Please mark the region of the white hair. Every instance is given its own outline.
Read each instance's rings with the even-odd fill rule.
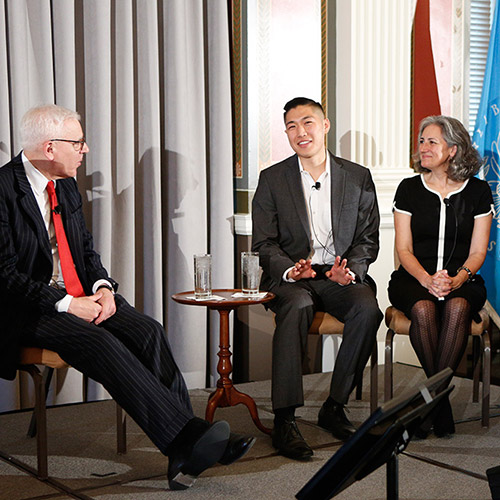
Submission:
[[[31,151],[35,150],[41,147],[43,143],[51,139],[58,138],[61,134],[64,128],[64,123],[66,120],[73,119],[80,121],[80,114],[58,105],[50,104],[33,107],[27,111],[21,120],[20,129],[21,146],[24,150]]]

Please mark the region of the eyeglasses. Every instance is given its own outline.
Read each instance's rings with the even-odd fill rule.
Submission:
[[[50,139],[50,141],[68,142],[73,144],[74,150],[80,152],[82,151],[83,147],[86,142],[85,138],[81,139],[83,140],[79,140],[59,139]]]

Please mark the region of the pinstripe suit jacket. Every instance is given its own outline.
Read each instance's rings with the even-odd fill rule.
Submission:
[[[38,206],[25,173],[20,154],[0,169],[0,304],[2,315],[2,325],[0,331],[0,377],[14,379],[19,356],[19,343],[20,331],[27,322],[36,321],[41,315],[56,315],[55,303],[64,297],[66,292],[49,286],[53,268],[52,253],[47,231]],[[82,210],[82,202],[76,182],[73,178],[56,181],[56,190],[66,234],[78,275],[86,294],[91,294],[92,285],[99,279],[103,278],[113,282],[102,265],[100,257],[93,249],[93,239],[86,227]]]
[[[307,259],[311,251],[311,236],[297,155],[293,155],[285,160],[262,171],[252,204],[252,217],[253,223],[252,250],[260,252],[260,263],[263,269],[262,288],[268,290],[281,283],[284,272],[300,259]],[[365,279],[368,267],[376,258],[379,250],[379,213],[375,189],[370,172],[367,168],[330,154],[331,162],[331,216],[333,237],[336,253],[348,261],[348,266],[362,283]]]

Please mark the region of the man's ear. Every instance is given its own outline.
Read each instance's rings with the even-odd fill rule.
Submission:
[[[44,143],[42,147],[42,151],[44,155],[47,159],[52,160],[54,159],[53,146],[53,142],[49,141],[48,141]]]
[[[325,134],[329,132],[331,126],[330,122],[328,118],[325,118],[324,121],[325,130]]]

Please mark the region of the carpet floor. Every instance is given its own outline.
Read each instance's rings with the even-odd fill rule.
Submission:
[[[306,440],[314,448],[314,456],[306,462],[296,462],[277,455],[269,438],[255,427],[246,408],[242,405],[217,410],[214,418],[228,420],[233,431],[256,436],[257,442],[245,458],[230,466],[216,466],[206,471],[189,491],[170,492],[166,475],[167,461],[131,419],[127,419],[127,454],[116,455],[115,408],[113,401],[105,401],[48,408],[49,462],[49,480],[41,481],[36,478],[36,440],[25,437],[31,414],[27,412],[0,414],[0,500],[91,499],[102,500],[211,499],[293,499],[297,493],[343,444],[316,425],[318,411],[328,394],[331,374],[321,373],[304,376],[305,406],[298,410],[299,426]],[[452,382],[455,386],[451,396],[457,432],[452,438],[440,439],[433,436],[421,441],[412,440],[404,452],[399,455],[399,499],[404,500],[492,500],[486,476],[486,469],[500,464],[500,387],[491,387],[490,428],[482,428],[480,420],[480,404],[472,402],[472,381],[455,377]],[[381,500],[386,498],[386,467],[382,466],[363,479],[354,483],[335,497],[344,500]],[[238,385],[239,390],[252,396],[256,402],[262,423],[268,427],[272,426],[269,380]],[[395,395],[416,386],[425,378],[421,369],[401,364],[394,364]],[[368,369],[365,374],[365,389],[361,402],[352,398],[348,406],[350,419],[358,426],[369,417]],[[203,416],[210,389],[190,391],[195,414]],[[380,382],[379,401],[383,400]],[[379,381],[383,378],[380,367]]]

